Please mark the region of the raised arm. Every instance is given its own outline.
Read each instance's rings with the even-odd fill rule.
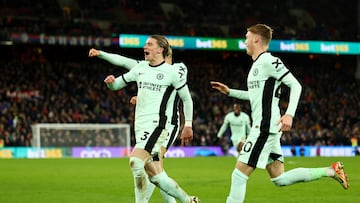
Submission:
[[[128,70],[129,70],[138,64],[138,61],[134,59],[130,58],[117,54],[110,53],[92,48],[89,51],[89,57],[97,57],[106,61],[114,65],[123,67],[124,68]]]

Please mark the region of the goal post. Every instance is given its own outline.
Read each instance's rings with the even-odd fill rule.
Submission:
[[[131,147],[130,128],[130,124],[105,124],[95,123],[97,124],[87,123],[41,123],[32,125],[32,147],[39,153],[37,157],[43,157],[41,154],[44,148],[72,148],[72,157],[78,157],[73,153],[78,149],[102,148],[103,150],[99,156],[94,155],[95,152],[88,153],[82,152],[81,157],[112,157],[109,150],[116,149],[116,147],[125,147],[125,156],[129,156]]]

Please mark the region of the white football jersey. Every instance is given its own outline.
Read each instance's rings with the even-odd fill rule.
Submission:
[[[179,71],[174,71],[174,67],[164,62],[157,66],[150,66],[147,61],[142,61],[128,72],[117,78],[114,83],[108,86],[112,89],[119,89],[126,86],[127,83],[136,81],[138,89],[137,95],[138,97],[136,104],[135,117],[135,128],[142,127],[137,125],[152,124],[158,124],[160,127],[165,128],[167,117],[166,113],[170,111],[169,99],[174,90],[181,90],[184,94],[182,100],[192,100],[188,89],[186,85],[186,80],[183,74],[180,74]],[[192,108],[187,115],[189,120],[192,120]]]
[[[227,113],[224,119],[224,121],[218,132],[217,137],[219,137],[219,138],[225,133],[226,129],[230,127],[231,133],[231,139],[233,143],[234,147],[238,145],[240,141],[244,141],[247,135],[249,134],[250,130],[250,117],[245,112],[241,112],[237,117],[234,112],[231,112]]]
[[[179,119],[179,104],[180,98],[176,91],[174,90],[171,94],[169,99],[168,106],[166,114],[172,125],[179,125],[180,120]],[[171,66],[177,70],[174,70],[178,73],[181,81],[182,82],[186,83],[187,81],[187,75],[188,71],[187,68],[184,63],[175,63]]]
[[[280,114],[279,101],[281,93],[281,88],[282,79],[289,74],[291,74],[287,67],[283,63],[279,58],[273,56],[268,52],[264,52],[258,56],[258,57],[253,63],[249,72],[247,79],[248,94],[251,106],[253,123],[252,126],[255,128],[259,128],[263,132],[278,133],[279,129],[279,125],[277,123],[279,120],[281,115]],[[298,100],[294,100],[297,106]],[[297,82],[296,80],[292,82]]]

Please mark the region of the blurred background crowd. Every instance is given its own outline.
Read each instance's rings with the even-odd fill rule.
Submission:
[[[246,27],[254,23],[263,22],[275,28],[274,39],[359,41],[359,34],[357,25],[359,1],[350,0],[346,3],[336,0],[329,4],[324,0],[320,0],[315,3],[294,0],[286,1],[216,1],[216,6],[204,0],[193,1],[187,0],[156,1],[122,0],[72,1],[68,0],[48,1],[0,0],[0,41],[8,40],[13,33],[45,34],[88,35],[109,37],[120,33],[151,34],[157,33],[167,35],[226,37],[244,37]],[[103,81],[106,75],[111,74],[119,75],[126,71],[120,67],[116,67],[98,59],[86,57],[91,47],[79,46],[42,45],[19,44],[10,46],[0,45],[1,54],[0,59],[0,138],[6,146],[31,146],[32,131],[31,124],[39,123],[133,123],[134,115],[134,106],[129,103],[130,97],[136,95],[136,85],[133,84],[121,91],[113,92],[107,89]],[[356,56],[294,54],[273,53],[281,58],[303,85],[303,92],[292,131],[284,134],[282,138],[282,145],[357,145],[360,140],[360,79],[355,77],[358,60]],[[194,101],[194,139],[191,145],[202,146],[216,145],[216,135],[226,113],[231,112],[234,101],[240,103],[244,112],[251,114],[248,102],[232,99],[212,90],[209,84],[211,80],[220,81],[234,88],[245,89],[247,73],[251,64],[250,58],[243,52],[174,50],[175,61],[183,61],[189,69],[188,82]],[[111,46],[96,48],[140,59],[144,57],[141,49],[123,49]],[[286,87],[280,104],[282,108],[286,109],[287,93]],[[94,145],[105,145],[101,139]],[[222,144],[230,144],[225,137]],[[112,145],[111,140],[106,145]]]
[[[358,0],[349,0],[345,3],[341,0],[334,0],[330,2],[326,0],[311,1],[307,0],[271,0],[267,1],[257,0],[251,0],[235,1],[231,0],[211,2],[204,0],[145,0],[50,0],[46,1],[36,0],[32,1],[20,0],[0,0],[0,36],[4,38],[8,37],[13,33],[25,32],[32,34],[45,33],[49,35],[58,34],[65,34],[73,36],[80,35],[107,36],[119,33],[147,34],[156,32],[166,35],[203,36],[222,37],[243,37],[244,31],[250,25],[261,22],[271,25],[276,31],[276,38],[283,39],[326,40],[359,41],[358,26]]]

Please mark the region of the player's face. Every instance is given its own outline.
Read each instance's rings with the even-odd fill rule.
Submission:
[[[251,32],[248,31],[246,35],[245,43],[246,47],[247,54],[251,56],[253,52],[254,43],[255,39],[255,34]]]
[[[144,56],[146,61],[150,61],[150,62],[155,60],[157,56],[162,54],[162,52],[163,48],[159,47],[158,43],[157,43],[156,39],[152,38],[148,38],[144,47]]]
[[[239,105],[235,104],[233,107],[233,110],[236,116],[237,115],[238,116],[239,115],[241,111],[241,107]]]

